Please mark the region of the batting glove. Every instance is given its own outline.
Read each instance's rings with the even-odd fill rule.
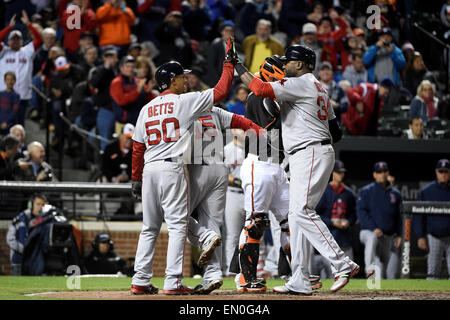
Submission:
[[[132,184],[132,196],[137,200],[141,200],[142,198],[142,182],[140,181],[133,181]]]
[[[232,37],[230,37],[227,42],[226,52],[225,59],[224,63],[230,63],[234,66],[240,62],[239,58],[235,49],[235,45],[234,38]]]

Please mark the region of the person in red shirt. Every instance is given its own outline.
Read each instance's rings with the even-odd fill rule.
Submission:
[[[323,17],[320,21],[317,37],[318,41],[322,41],[323,47],[321,55],[321,61],[329,61],[332,65],[335,72],[338,66],[338,59],[337,55],[342,49],[341,41],[347,34],[348,23],[346,21],[343,17],[338,15],[337,11],[331,10],[328,17]],[[334,31],[334,26],[336,24],[338,25],[338,29]]]
[[[378,120],[384,105],[384,99],[388,96],[390,88],[393,86],[393,81],[389,78],[385,78],[378,84],[374,84],[366,82],[359,85],[346,91],[349,102],[349,106],[348,111],[341,115],[342,123],[347,129],[351,135],[355,135],[376,136],[378,129]]]
[[[97,22],[96,15],[94,11],[88,7],[89,3],[88,0],[73,0],[72,3],[67,6],[62,13],[60,17],[60,24],[64,30],[63,39],[63,47],[67,50],[69,54],[75,52],[79,47],[79,43],[80,35],[85,32],[94,32],[97,26]],[[76,14],[76,9],[71,6],[77,6],[80,11],[81,16],[79,20],[73,15]],[[80,26],[75,25],[78,20],[80,22]]]

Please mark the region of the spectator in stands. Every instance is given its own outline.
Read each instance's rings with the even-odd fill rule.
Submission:
[[[28,208],[15,217],[8,229],[6,241],[10,249],[10,260],[12,268],[12,275],[19,276],[22,274],[21,269],[22,265],[24,248],[27,240],[30,220],[40,215],[42,209],[47,203],[47,198],[41,194],[35,194],[30,198]]]
[[[363,61],[368,71],[368,81],[372,83],[378,82],[387,77],[391,78],[396,86],[400,86],[401,82],[400,71],[404,68],[406,61],[401,50],[394,44],[392,33],[389,28],[383,28],[378,36],[378,40],[375,44],[370,46],[363,56]]]
[[[83,59],[79,65],[83,71],[84,75],[84,79],[86,79],[88,74],[90,73],[88,72],[99,64],[98,57],[98,51],[97,47],[93,46],[90,46],[86,48]]]
[[[358,219],[360,223],[360,233],[359,237],[361,242],[364,246],[364,253],[365,271],[367,276],[372,275],[378,267],[381,273],[375,276],[382,278],[394,279],[398,277],[399,269],[399,249],[401,245],[402,224],[401,219],[400,210],[402,199],[400,192],[394,187],[390,183],[388,179],[389,175],[389,169],[387,163],[381,161],[374,164],[373,174],[374,182],[363,187],[358,196],[356,204],[356,211]]]
[[[423,80],[419,85],[417,89],[417,94],[412,100],[410,106],[410,118],[416,117],[420,117],[423,121],[424,125],[426,125],[429,119],[437,118],[437,111],[439,100],[436,96],[436,92],[434,84],[427,80]]]
[[[230,37],[235,37],[235,26],[234,22],[230,20],[227,20],[222,23],[220,31],[222,37],[215,38],[212,42],[208,49],[207,58],[207,68],[206,75],[204,80],[206,84],[210,87],[214,87],[220,78],[222,74],[222,69],[221,65],[225,57],[225,53],[226,43]]]
[[[188,34],[183,30],[183,18],[181,12],[177,11],[171,11],[166,17],[161,25],[156,31],[156,36],[159,42],[159,48],[162,53],[155,59],[155,64],[160,65],[171,60],[176,60],[186,67],[190,67],[195,60],[195,55],[191,45],[191,40]]]
[[[302,28],[302,36],[298,43],[298,44],[306,46],[310,48],[315,51],[316,57],[316,63],[315,68],[313,72],[317,78],[320,64],[320,59],[322,50],[322,46],[317,39],[317,28],[315,24],[313,23],[305,23]]]
[[[4,79],[4,74],[9,71],[13,71],[20,80],[15,83],[15,90],[20,96],[20,106],[18,116],[18,123],[23,125],[26,111],[29,105],[32,93],[31,85],[32,83],[33,61],[36,52],[40,47],[42,40],[41,33],[31,24],[25,11],[23,11],[21,20],[27,27],[33,36],[34,40],[23,47],[23,40],[22,33],[18,30],[12,30],[15,25],[15,14],[10,21],[9,26],[0,31],[0,64],[3,68],[0,68],[0,79]],[[8,45],[4,45],[2,41],[8,33]],[[6,85],[3,81],[0,81],[0,90],[4,90]]]
[[[42,67],[48,59],[50,49],[56,44],[56,32],[53,28],[47,27],[41,32],[42,36],[43,42],[38,50],[34,59],[33,67],[33,71],[32,84],[37,88],[42,91],[43,87],[42,74]],[[32,93],[32,97],[30,103],[30,119],[35,120],[39,120],[41,111],[41,106],[38,94],[33,90]]]
[[[211,23],[211,19],[210,14],[206,6],[206,1],[198,0],[188,0],[182,2],[183,25],[185,30],[189,34],[190,38],[198,41],[202,41],[206,40],[208,30],[207,26]]]
[[[343,124],[352,135],[364,135],[373,136],[377,135],[379,117],[384,105],[384,101],[388,95],[393,83],[390,78],[385,78],[379,84],[363,83],[346,91],[349,102],[348,111],[342,115],[341,119]]]
[[[358,41],[355,35],[351,34],[348,34],[343,40],[343,44],[341,44],[340,57],[340,63],[341,67],[340,70],[344,71],[348,66],[352,64],[352,60],[353,54],[357,54],[364,55],[365,51],[363,47]]]
[[[348,110],[348,98],[345,92],[333,79],[333,71],[331,63],[324,61],[321,65],[319,71],[319,79],[321,84],[327,91],[332,106],[335,114],[339,122],[341,121],[341,115]]]
[[[424,80],[428,80],[434,84],[435,88],[437,88],[437,80],[433,73],[428,70],[427,69],[424,63],[422,55],[419,52],[415,51],[413,57],[405,67],[404,78],[404,87],[409,90],[409,91],[413,96],[417,91],[417,89],[420,83]]]
[[[330,10],[329,16],[325,16],[321,19],[318,30],[317,39],[323,43],[323,47],[321,57],[321,61],[328,61],[333,65],[333,70],[338,71],[338,58],[337,58],[340,53],[342,47],[340,43],[347,34],[348,23],[343,16],[339,16],[335,10]],[[337,25],[337,29],[335,29],[334,25]]]
[[[53,169],[48,163],[44,161],[46,155],[44,147],[39,141],[34,141],[29,143],[27,147],[28,155],[24,158],[20,158],[16,161],[14,170],[14,174],[15,180],[20,181],[57,181],[53,173]]]
[[[211,18],[211,22],[209,26],[211,26],[217,21],[222,20],[220,19],[227,20],[235,20],[235,15],[236,13],[234,8],[232,4],[227,0],[206,0],[206,6],[207,6],[210,13]]]
[[[133,143],[132,136],[134,132],[134,125],[127,123],[124,126],[119,138],[114,140],[106,146],[102,158],[102,180],[106,182],[119,183],[125,183],[130,182],[131,177],[132,153],[132,149]],[[127,201],[123,201],[118,209],[115,213],[130,214],[134,214],[134,202]]]
[[[127,7],[125,0],[108,0],[105,4],[97,9],[96,14],[97,20],[99,27],[99,46],[102,48],[108,45],[113,45],[119,47],[119,57],[126,53],[131,42],[131,27],[134,23],[136,18],[131,8]]]
[[[96,124],[99,135],[105,139],[100,141],[100,147],[102,151],[105,148],[114,131],[115,117],[113,110],[112,101],[110,94],[110,85],[117,73],[116,68],[118,60],[118,56],[116,50],[112,47],[105,50],[102,56],[103,60],[103,64],[95,68],[92,72],[90,83],[94,89],[94,101],[98,109]]]
[[[13,71],[9,71],[4,74],[4,81],[7,89],[0,91],[0,135],[4,135],[7,134],[12,126],[18,123],[18,116],[20,105],[20,95],[14,91],[14,86],[16,82],[16,76]]]
[[[19,143],[18,152],[14,159],[15,161],[16,159],[25,157],[26,148],[25,143],[25,138],[26,134],[25,129],[22,125],[18,124],[17,124],[10,128],[10,130],[9,134],[13,135],[19,139]]]
[[[229,103],[227,103],[226,107],[228,111],[242,116],[245,116],[246,112],[246,104],[247,98],[249,94],[249,90],[245,85],[241,84],[236,88],[235,92],[234,97]]]
[[[316,25],[320,23],[320,21],[324,15],[324,7],[322,3],[318,1],[317,1],[313,3],[310,8],[310,14],[309,12],[306,19]]]
[[[196,66],[192,68],[190,73],[186,74],[187,80],[187,82],[188,92],[203,91],[209,88],[205,83],[201,80],[203,75],[203,70],[199,67]]]
[[[409,130],[408,128],[405,132],[405,136],[409,139],[424,139],[424,140],[428,139],[428,134],[424,131],[424,127],[423,120],[419,117],[415,117],[410,119],[409,126]]]
[[[134,75],[136,62],[134,58],[130,56],[124,56],[120,62],[120,75],[115,78],[111,83],[109,92],[111,96],[112,100],[113,111],[115,115],[115,121],[121,124],[130,123],[135,124],[137,120],[141,108],[154,97],[152,90],[146,79],[139,79]]]
[[[365,32],[363,29],[359,28],[354,28],[352,31],[356,38],[358,42],[358,47],[362,49],[363,53],[364,52],[368,49],[367,48],[365,37]]]
[[[152,88],[154,94],[157,95],[160,93],[155,89],[154,88],[156,87],[155,72],[155,68],[153,63],[152,63],[151,59],[143,56],[140,56],[136,58],[136,77],[141,79],[145,79],[146,80],[149,87]]]
[[[427,279],[439,279],[441,273],[443,256],[446,255],[447,266],[450,266],[450,216],[415,215],[413,218],[413,227],[418,240],[418,247],[423,250],[428,251],[427,262]],[[418,201],[431,201],[433,202],[450,201],[450,190],[449,177],[450,163],[448,159],[442,159],[437,162],[435,171],[436,179],[421,190],[419,194]],[[447,268],[449,278],[450,276],[450,268]]]
[[[182,12],[182,0],[138,0],[137,12],[139,13],[138,38],[140,42],[147,41],[152,41],[156,46],[160,46],[158,40],[155,36],[155,32],[160,26],[169,12],[176,11]]]
[[[138,43],[134,42],[135,43],[131,43],[128,49],[127,55],[129,55],[135,58],[136,60],[140,55],[142,50],[142,46]]]
[[[96,234],[96,236],[92,244],[92,249],[84,259],[84,266],[88,274],[122,274],[130,276],[132,274],[132,270],[121,256],[114,251],[114,242],[108,234],[104,233]]]
[[[352,53],[351,58],[351,64],[346,67],[343,73],[343,78],[351,82],[352,88],[360,84],[368,81],[368,73],[364,65],[363,60],[363,56],[358,53]]]
[[[72,62],[72,63],[81,64],[84,60],[86,49],[96,45],[95,40],[95,34],[91,32],[85,32],[80,35],[78,45],[78,49],[75,51],[67,54],[68,60]]]
[[[242,9],[240,9],[240,18],[238,23],[238,27],[242,33],[244,38],[250,35],[254,34],[257,24],[260,19],[270,20],[272,25],[275,25],[276,21],[272,13],[268,0],[250,0],[245,3]]]
[[[288,38],[288,43],[295,39],[295,37],[301,34],[301,26],[307,21],[308,1],[302,0],[282,0],[281,8],[278,20],[278,26],[279,30],[287,34]]]
[[[336,159],[332,175],[332,179],[326,188],[324,193],[317,206],[316,211],[327,226],[336,240],[338,244],[349,258],[353,260],[352,234],[349,228],[354,225],[356,221],[356,213],[355,209],[356,203],[356,198],[352,190],[347,186],[343,182],[346,170],[343,162]],[[316,257],[320,259],[325,270],[326,278],[332,277],[331,266],[320,254]],[[313,274],[320,274],[318,271]]]
[[[282,56],[284,53],[284,48],[280,42],[271,36],[272,24],[269,20],[264,19],[260,19],[257,24],[255,34],[248,36],[244,39],[242,47],[245,57],[245,65],[248,69],[248,70],[254,74],[259,71],[261,65],[265,58],[276,54]]]
[[[62,56],[55,60],[56,73],[52,75],[49,87],[50,89],[52,100],[52,122],[54,126],[54,137],[51,143],[53,147],[59,146],[61,135],[61,128],[62,124],[60,116],[60,112],[67,116],[67,100],[72,96],[72,92],[77,83],[82,82],[86,76],[80,66],[68,62],[66,57]]]
[[[14,180],[13,174],[14,168],[14,159],[18,152],[18,148],[20,143],[18,138],[12,135],[7,135],[1,139],[0,144],[0,180]]]
[[[74,0],[66,6],[59,20],[60,25],[63,29],[63,47],[66,49],[68,57],[71,58],[79,48],[79,42],[81,34],[85,32],[93,32],[97,27],[97,20],[95,12],[90,8],[88,6],[88,0]],[[75,10],[73,6],[78,7],[76,12],[80,12],[80,15],[79,19],[74,19],[74,14]],[[73,62],[77,62],[74,58]],[[74,24],[79,22],[79,25]]]

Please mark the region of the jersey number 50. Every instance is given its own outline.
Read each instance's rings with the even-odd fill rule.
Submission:
[[[318,96],[317,103],[317,104],[320,108],[317,113],[320,120],[327,120],[328,118],[328,110],[330,106],[330,99],[324,100],[326,99],[321,96]]]
[[[161,125],[162,133],[162,138],[165,143],[174,142],[178,140],[180,135],[179,128],[179,121],[175,118],[167,118],[162,121]],[[154,127],[160,125],[160,120],[156,120],[145,123],[146,131],[148,138],[148,145],[156,145],[160,143],[161,139],[161,130]],[[174,137],[167,137],[167,126],[168,124],[172,125],[174,129],[175,135]]]

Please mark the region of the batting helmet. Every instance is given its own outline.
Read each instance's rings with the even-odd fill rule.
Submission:
[[[156,70],[155,77],[160,91],[164,91],[170,87],[171,81],[174,77],[191,72],[191,70],[184,70],[180,63],[176,61],[170,61],[163,64]]]
[[[262,80],[267,82],[276,80],[280,80],[284,78],[285,76],[283,70],[283,61],[280,56],[276,55],[267,58],[266,59],[263,63],[260,68],[260,76]]]
[[[310,48],[306,46],[300,45],[290,45],[292,46],[287,47],[285,51],[285,55],[281,58],[285,61],[283,62],[292,61],[301,61],[305,63],[309,70],[313,70],[315,68],[316,60],[316,55],[314,51]]]

